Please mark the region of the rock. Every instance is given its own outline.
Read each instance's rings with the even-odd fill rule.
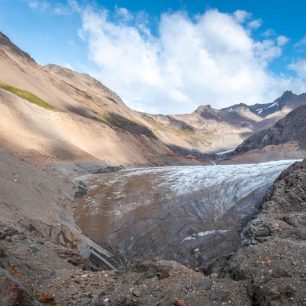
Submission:
[[[124,169],[124,167],[122,166],[105,166],[107,167],[103,167],[95,171],[93,174],[97,174],[106,173],[118,171]]]
[[[38,252],[39,248],[36,244],[32,243],[30,246],[32,252],[34,253]]]
[[[53,303],[54,301],[54,297],[50,294],[45,292],[41,292],[39,296],[39,301],[45,304],[49,303]]]
[[[88,188],[88,187],[84,182],[80,181],[79,181],[78,185],[77,189],[78,188],[74,195],[75,198],[79,198],[85,196],[87,194]]]
[[[215,281],[219,278],[219,274],[217,273],[212,273],[210,276],[211,279]]]
[[[5,249],[3,245],[2,247],[0,244],[0,258],[4,258],[7,257],[7,254]]]
[[[105,302],[105,297],[96,296],[92,299],[91,304],[93,306],[107,306],[107,304],[105,304],[109,302]]]
[[[37,306],[41,304],[32,298],[30,292],[25,288],[23,284],[16,279],[5,270],[1,268],[0,269],[0,305],[3,306],[19,305],[26,306]]]
[[[15,229],[10,227],[10,228],[7,227],[5,228],[4,229],[0,231],[0,240],[7,240],[11,241],[10,237],[17,235],[19,232]]]
[[[140,297],[141,294],[139,290],[132,290],[132,294],[137,297]]]

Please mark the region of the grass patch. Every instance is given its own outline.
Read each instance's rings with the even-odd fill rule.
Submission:
[[[52,110],[54,111],[58,110],[57,108],[38,97],[33,94],[32,93],[25,90],[20,89],[16,87],[3,83],[0,82],[0,88],[12,93],[28,101],[29,102],[37,105],[48,110]]]

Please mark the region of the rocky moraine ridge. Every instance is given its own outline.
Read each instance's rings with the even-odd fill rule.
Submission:
[[[37,225],[23,230],[13,225],[1,227],[0,240],[0,281],[1,305],[39,305],[44,304],[55,305],[306,305],[306,264],[305,260],[306,248],[306,160],[291,166],[280,175],[266,195],[261,211],[241,232],[244,246],[235,253],[226,255],[195,271],[173,261],[145,261],[136,263],[128,268],[115,270],[101,270],[93,262],[81,258],[74,249],[77,241],[69,231],[63,229],[61,234],[55,226],[49,233],[45,232]]]

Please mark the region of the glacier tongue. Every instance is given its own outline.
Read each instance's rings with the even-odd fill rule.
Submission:
[[[265,193],[278,175],[294,161],[289,160],[256,164],[203,166],[186,166],[143,168],[129,169],[111,173],[90,176],[86,178],[86,183],[90,186],[88,196],[76,211],[76,220],[78,224],[87,235],[105,247],[117,253],[119,259],[127,262],[136,257],[144,259],[155,257],[163,259],[173,259],[192,267],[197,266],[209,261],[218,256],[233,251],[239,247],[240,243],[239,231],[241,227],[257,210]]]

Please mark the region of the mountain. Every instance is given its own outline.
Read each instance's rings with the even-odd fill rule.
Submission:
[[[306,152],[306,106],[304,105],[295,109],[271,127],[271,128],[259,131],[248,138],[234,150],[234,155],[245,155],[254,156],[256,154],[269,155],[270,160],[273,155],[276,157],[281,155],[284,158],[301,158],[305,156]]]
[[[221,110],[229,111],[243,108],[248,110],[254,114],[262,118],[266,118],[272,115],[276,114],[280,112],[287,113],[292,110],[298,107],[306,104],[306,93],[298,95],[295,94],[291,91],[285,91],[281,97],[272,102],[263,104],[258,103],[253,105],[247,105],[243,103],[237,104],[223,109]]]
[[[163,115],[150,115],[151,118],[166,129],[164,133],[161,137],[165,142],[171,144],[171,140],[175,142],[172,147],[179,143],[181,147],[211,153],[230,149],[234,148],[242,142],[248,137],[257,132],[270,127],[286,115],[292,110],[302,105],[306,105],[306,94],[296,95],[289,91],[287,91],[279,98],[271,103],[250,105],[242,103],[218,110],[213,108],[209,105],[204,105],[199,107],[191,114],[165,116]],[[168,131],[175,130],[181,134],[178,140],[167,136]]]
[[[36,63],[29,55],[18,48],[4,35],[0,33],[0,135],[1,143],[31,162],[47,162],[91,159],[102,159],[111,164],[124,164],[149,163],[151,157],[174,155],[173,151],[156,136],[149,127],[144,124],[141,114],[130,110],[115,93],[96,80],[87,75],[74,72],[66,68],[52,65],[43,67]]]
[[[251,112],[255,113],[264,118],[272,114],[279,112],[283,110],[288,109],[292,110],[302,105],[305,105],[306,95],[305,93],[300,95],[295,94],[290,91],[286,91],[282,96],[274,101],[275,102],[264,104],[257,104],[250,106]]]
[[[0,142],[30,162],[43,164],[57,161],[90,160],[104,160],[110,164],[184,163],[197,162],[196,158],[207,159],[210,153],[231,149],[256,132],[270,127],[295,107],[306,104],[306,94],[298,95],[288,92],[274,102],[267,104],[260,104],[252,106],[241,104],[218,110],[208,105],[200,106],[192,114],[172,115],[153,115],[134,111],[127,107],[117,94],[87,74],[82,74],[60,66],[51,64],[44,66],[37,64],[31,56],[12,43],[9,38],[0,32]],[[257,109],[264,109],[260,114]]]

